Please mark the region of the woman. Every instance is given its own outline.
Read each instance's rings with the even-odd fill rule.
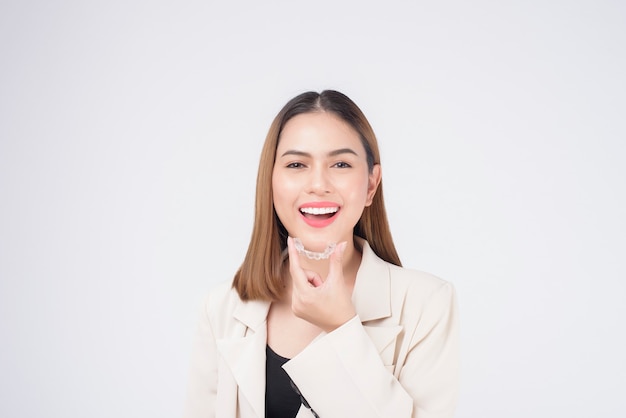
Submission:
[[[402,268],[390,234],[383,200],[379,152],[374,132],[358,107],[346,96],[336,91],[302,93],[287,103],[272,123],[262,152],[257,181],[254,229],[247,254],[233,281],[215,289],[206,300],[194,346],[186,417],[396,417],[442,418],[454,415],[458,389],[458,320],[454,289],[449,283],[428,274]]]

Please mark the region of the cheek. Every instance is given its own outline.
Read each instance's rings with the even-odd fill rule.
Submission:
[[[342,187],[344,191],[344,195],[348,198],[353,202],[362,202],[364,203],[367,198],[367,196],[369,185],[368,178],[361,176],[350,178],[343,182]]]
[[[280,179],[274,174],[272,178],[272,194],[273,200],[275,205],[280,205],[282,196],[284,195],[283,188],[284,183],[280,181]]]
[[[275,195],[276,194],[283,194],[284,191],[289,188],[289,183],[287,179],[280,175],[280,173],[274,173],[272,179],[272,187]]]
[[[296,192],[297,188],[293,181],[285,176],[281,176],[280,173],[274,172],[272,179],[272,192],[275,209],[278,213],[285,208],[292,206],[297,196]]]

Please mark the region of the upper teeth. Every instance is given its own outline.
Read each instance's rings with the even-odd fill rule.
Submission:
[[[309,214],[316,215],[334,213],[338,211],[338,207],[328,207],[316,208],[304,207],[300,209],[301,212]]]

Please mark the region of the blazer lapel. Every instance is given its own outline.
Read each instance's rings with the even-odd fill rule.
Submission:
[[[217,347],[222,357],[230,369],[233,376],[236,381],[240,391],[240,395],[246,399],[258,417],[264,417],[265,391],[265,348],[267,339],[266,320],[270,302],[254,301],[239,303],[234,312],[234,316],[242,325],[237,335],[217,340]]]
[[[362,257],[361,264],[358,271],[352,296],[352,300],[356,311],[362,322],[391,317],[390,278],[389,267],[384,261],[377,257],[366,241],[362,239],[357,239],[362,247]]]
[[[389,266],[375,254],[366,241],[359,239],[362,249],[362,260],[358,271],[352,298],[356,310],[363,324],[364,328],[377,350],[384,364],[391,370],[394,357],[396,339],[404,328],[395,321],[381,321],[392,317],[391,302],[391,282]]]

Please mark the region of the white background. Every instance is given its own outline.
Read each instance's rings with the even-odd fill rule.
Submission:
[[[287,100],[304,90],[338,89],[349,95],[365,112],[379,137],[391,227],[404,265],[425,270],[452,281],[459,291],[462,325],[463,378],[458,417],[617,417],[626,411],[625,309],[626,5],[618,0],[530,1],[287,1],[275,2],[147,1],[1,1],[0,14],[0,417],[175,417],[181,415],[193,329],[202,297],[217,282],[229,280],[243,258],[251,231],[255,180],[260,149],[272,118]]]

